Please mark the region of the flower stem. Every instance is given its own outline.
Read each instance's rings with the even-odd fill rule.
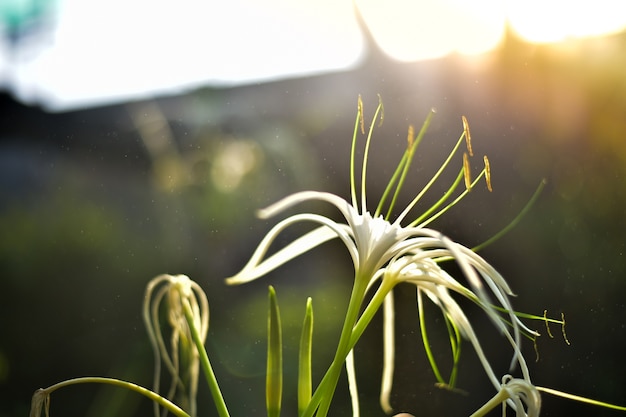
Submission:
[[[229,413],[218,384],[201,337],[194,323],[193,311],[188,299],[181,299],[185,316],[188,325],[199,355],[201,364],[215,404],[218,413],[220,417],[229,417]]]
[[[355,281],[352,292],[335,356],[329,368],[314,393],[309,405],[301,417],[312,417],[316,409],[318,408],[317,417],[326,417],[336,388],[337,383],[347,356],[354,345],[352,339],[353,328],[356,322],[367,285],[367,280],[362,278],[361,274],[356,274]]]
[[[505,389],[501,389],[500,391],[486,403],[471,415],[470,417],[482,417],[486,415],[490,411],[507,400],[509,399],[509,394]]]
[[[354,326],[352,330],[349,347],[350,350],[355,346],[361,336],[383,303],[385,298],[393,288],[396,285],[390,281],[383,280],[381,284]]]
[[[312,299],[309,297],[306,304],[305,318],[303,324],[300,342],[299,359],[298,386],[298,416],[302,415],[310,402],[312,395],[312,347],[313,325],[314,320],[312,304]]]

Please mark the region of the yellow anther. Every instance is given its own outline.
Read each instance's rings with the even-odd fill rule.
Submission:
[[[362,134],[365,134],[364,125],[364,119],[363,104],[361,95],[358,96],[357,111],[359,120]]]
[[[565,341],[567,345],[570,345],[570,343],[566,335],[565,328],[565,322],[564,313],[561,313],[562,323],[562,327],[561,325],[562,330],[562,334]]]
[[[488,190],[492,193],[491,176],[489,160],[485,154],[483,158],[484,159],[485,169],[485,176]]]
[[[462,116],[463,127],[465,136],[467,149],[470,156],[473,156],[473,152],[471,144],[471,136],[468,122],[466,117]]]
[[[384,107],[381,95],[379,94],[378,93],[379,102],[379,106],[381,110],[380,117],[379,127],[382,126],[384,118]]]
[[[407,139],[408,145],[408,149],[411,149],[413,145],[414,141],[414,129],[413,125],[409,125]]]
[[[536,355],[536,359],[535,362],[538,363],[540,358],[539,353],[537,342],[537,337],[532,337],[534,349]]]
[[[463,162],[464,178],[467,191],[471,190],[471,182],[470,169],[469,158],[467,153],[463,153]]]
[[[545,323],[547,333],[550,338],[553,338],[553,336],[550,330],[548,321],[547,316],[547,310],[544,310],[544,315],[543,315]]]

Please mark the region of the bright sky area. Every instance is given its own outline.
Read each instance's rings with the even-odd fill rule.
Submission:
[[[497,47],[503,37],[506,25],[528,42],[544,43],[616,33],[626,28],[626,8],[621,1],[596,0],[592,2],[488,0],[386,0],[232,0],[228,1],[182,0],[175,2],[160,0],[50,0],[40,30],[29,32],[33,4],[43,4],[32,0],[3,0],[0,9],[0,88],[10,91],[23,102],[39,104],[54,111],[136,99],[161,94],[170,94],[198,87],[236,85],[351,69],[358,65],[365,53],[365,43],[355,12],[355,4],[379,46],[393,59],[409,62],[437,58],[453,53],[479,55]]]

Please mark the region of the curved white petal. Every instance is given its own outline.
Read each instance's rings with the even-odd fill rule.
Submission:
[[[400,240],[399,236],[403,230],[399,225],[392,224],[380,217],[373,218],[370,213],[365,211],[361,216],[354,207],[348,205],[347,209],[348,215],[346,219],[353,232],[355,242],[358,249],[360,262],[359,266],[361,273],[368,275],[372,275],[393,257],[395,252],[394,248]]]
[[[514,405],[514,410],[516,411],[516,415],[527,417],[537,417],[540,415],[541,403],[541,397],[536,387],[526,379],[513,378],[511,375],[505,375],[502,379],[502,389],[507,392],[509,399]]]
[[[477,303],[490,317],[494,314],[497,319],[497,325],[509,342],[514,352],[514,359],[519,363],[525,378],[528,378],[528,369],[519,347],[519,342],[517,338],[519,331],[517,324],[513,321],[514,337],[498,315],[490,303],[485,302],[474,292],[460,283],[438,265],[434,258],[453,255],[449,247],[432,249],[419,250],[413,254],[395,258],[386,269],[384,279],[410,282],[427,295],[430,300],[442,310],[443,314],[449,317],[465,339],[469,340],[473,346],[485,371],[495,388],[499,390],[499,382],[466,315],[449,291],[453,291]],[[494,284],[491,288],[495,293],[500,294],[500,289]],[[504,295],[503,307],[508,308],[508,301]],[[471,267],[475,267],[468,257],[467,261]],[[443,242],[433,242],[441,245]]]
[[[347,201],[336,195],[331,193],[314,191],[302,191],[290,195],[267,207],[258,211],[257,213],[258,217],[265,219],[269,218],[295,205],[312,200],[318,200],[327,202],[335,206],[339,209],[346,219],[352,216],[351,210],[352,206]]]
[[[466,339],[470,341],[488,377],[497,390],[499,387],[499,381],[484,352],[476,334],[464,311],[444,287],[430,283],[426,285],[419,285],[418,288],[426,293],[433,302],[438,305],[444,314],[448,316]]]
[[[352,414],[353,417],[360,417],[360,411],[358,387],[356,377],[356,372],[354,358],[354,352],[355,351],[351,350],[346,357],[345,365],[348,378],[348,382],[352,408],[353,413]]]
[[[281,221],[272,228],[263,239],[248,262],[240,272],[226,280],[227,284],[232,285],[246,283],[262,276],[275,269],[290,260],[331,239],[338,237],[344,242],[354,261],[358,258],[356,248],[346,225],[339,224],[323,216],[312,214],[298,214]],[[263,259],[269,248],[279,233],[292,224],[305,221],[309,221],[323,225],[300,237],[267,258]]]
[[[395,366],[395,314],[393,289],[385,298],[383,306],[384,310],[383,337],[383,373],[381,383],[381,390],[379,399],[381,407],[385,413],[390,414],[394,411],[390,403],[390,398],[393,382],[393,378]]]

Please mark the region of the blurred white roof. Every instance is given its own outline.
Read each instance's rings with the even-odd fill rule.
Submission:
[[[493,48],[501,41],[507,20],[523,37],[524,26],[536,30],[531,36],[537,37],[537,22],[546,22],[551,40],[559,39],[555,29],[558,22],[568,23],[561,36],[574,36],[570,29],[584,27],[579,21],[597,24],[605,15],[606,29],[623,28],[626,15],[597,4],[608,0],[599,0],[584,7],[561,4],[568,11],[566,15],[537,17],[554,9],[555,13],[563,9],[536,4],[532,14],[523,15],[529,8],[516,1],[478,0],[467,2],[456,0],[268,0],[180,0],[176,2],[160,0],[48,0],[46,14],[21,25],[19,31],[10,28],[7,22],[17,19],[31,1],[3,0],[0,9],[0,86],[10,91],[22,102],[39,104],[51,110],[62,110],[175,93],[203,86],[229,86],[352,69],[365,54],[365,41],[354,10],[356,6],[379,46],[393,58],[404,61],[436,58],[452,52],[479,54]],[[530,16],[536,24],[530,25],[524,16]],[[574,8],[579,11],[579,17],[572,17]]]

